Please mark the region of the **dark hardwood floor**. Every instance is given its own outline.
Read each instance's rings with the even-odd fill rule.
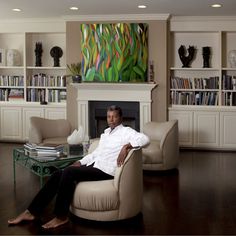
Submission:
[[[71,215],[69,223],[55,230],[47,231],[42,230],[41,225],[52,217],[52,204],[46,209],[40,221],[24,224],[17,226],[8,226],[7,220],[26,209],[31,200],[39,189],[39,178],[20,166],[16,168],[17,183],[15,189],[13,182],[12,153],[12,149],[23,144],[0,143],[0,222],[0,234],[9,235],[37,235],[41,234],[48,235],[74,235],[78,234],[95,235],[161,235],[196,234],[200,235],[213,234],[236,234],[236,153],[232,152],[183,151],[180,152],[180,162],[178,170],[167,172],[144,172],[144,186],[143,209],[142,213],[132,219],[116,222],[97,222],[81,219]]]

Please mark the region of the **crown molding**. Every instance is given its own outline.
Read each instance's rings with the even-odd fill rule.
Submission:
[[[66,32],[66,25],[65,20],[58,18],[24,18],[20,19],[0,20],[0,32],[5,33],[10,33],[15,32],[13,33],[33,32]]]
[[[204,22],[209,21],[207,22],[212,21],[236,21],[236,16],[171,16],[170,18],[170,22],[184,22],[193,21],[197,21],[201,22],[202,21]]]
[[[236,16],[188,16],[184,17],[184,16],[179,17],[175,16],[177,17],[172,17],[170,20],[170,31],[206,31],[210,32],[225,31],[236,31]]]
[[[63,16],[63,19],[67,21],[119,21],[128,21],[133,20],[137,21],[144,20],[167,20],[170,18],[170,14],[127,14],[121,15],[116,14],[114,15],[80,15],[76,16],[66,15]]]

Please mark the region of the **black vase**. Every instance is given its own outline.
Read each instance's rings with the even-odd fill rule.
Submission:
[[[72,76],[72,79],[73,83],[81,83],[82,82],[82,78],[81,75],[75,75],[77,76]]]

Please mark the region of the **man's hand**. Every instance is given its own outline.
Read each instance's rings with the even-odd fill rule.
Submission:
[[[121,150],[118,156],[117,161],[117,165],[120,166],[124,163],[125,159],[129,152],[132,148],[131,144],[130,143],[125,145],[124,145]]]
[[[81,165],[80,161],[78,161],[74,162],[71,166],[73,166],[80,167]]]

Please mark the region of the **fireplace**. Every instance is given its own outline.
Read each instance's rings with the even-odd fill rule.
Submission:
[[[106,125],[106,120],[103,108],[103,112],[99,110],[95,112],[100,116],[100,112],[103,113],[98,121],[93,121],[100,123],[99,126],[99,130],[94,133],[90,134],[90,130],[95,128],[90,128],[89,121],[90,123],[90,106],[91,102],[109,102],[105,106],[111,104],[116,104],[121,102],[121,107],[127,111],[126,124],[140,131],[142,131],[145,123],[151,121],[151,91],[158,85],[154,83],[88,83],[75,83],[71,85],[77,90],[77,126],[83,126],[86,135],[93,137],[97,136]],[[123,104],[127,103],[129,106],[129,102],[131,102],[132,106],[138,106],[137,113],[139,117],[135,117],[129,118],[128,110],[131,110],[131,107],[127,108],[123,108]],[[140,124],[135,124],[138,122]]]
[[[109,101],[89,101],[88,104],[89,110],[88,108],[89,120],[89,134],[90,138],[95,138],[100,137],[100,136],[103,132],[106,127],[107,129],[107,108],[112,105],[116,105],[122,108],[123,116],[123,125],[131,127],[138,131],[140,131],[140,125],[139,116],[140,118],[139,109],[139,102]]]

